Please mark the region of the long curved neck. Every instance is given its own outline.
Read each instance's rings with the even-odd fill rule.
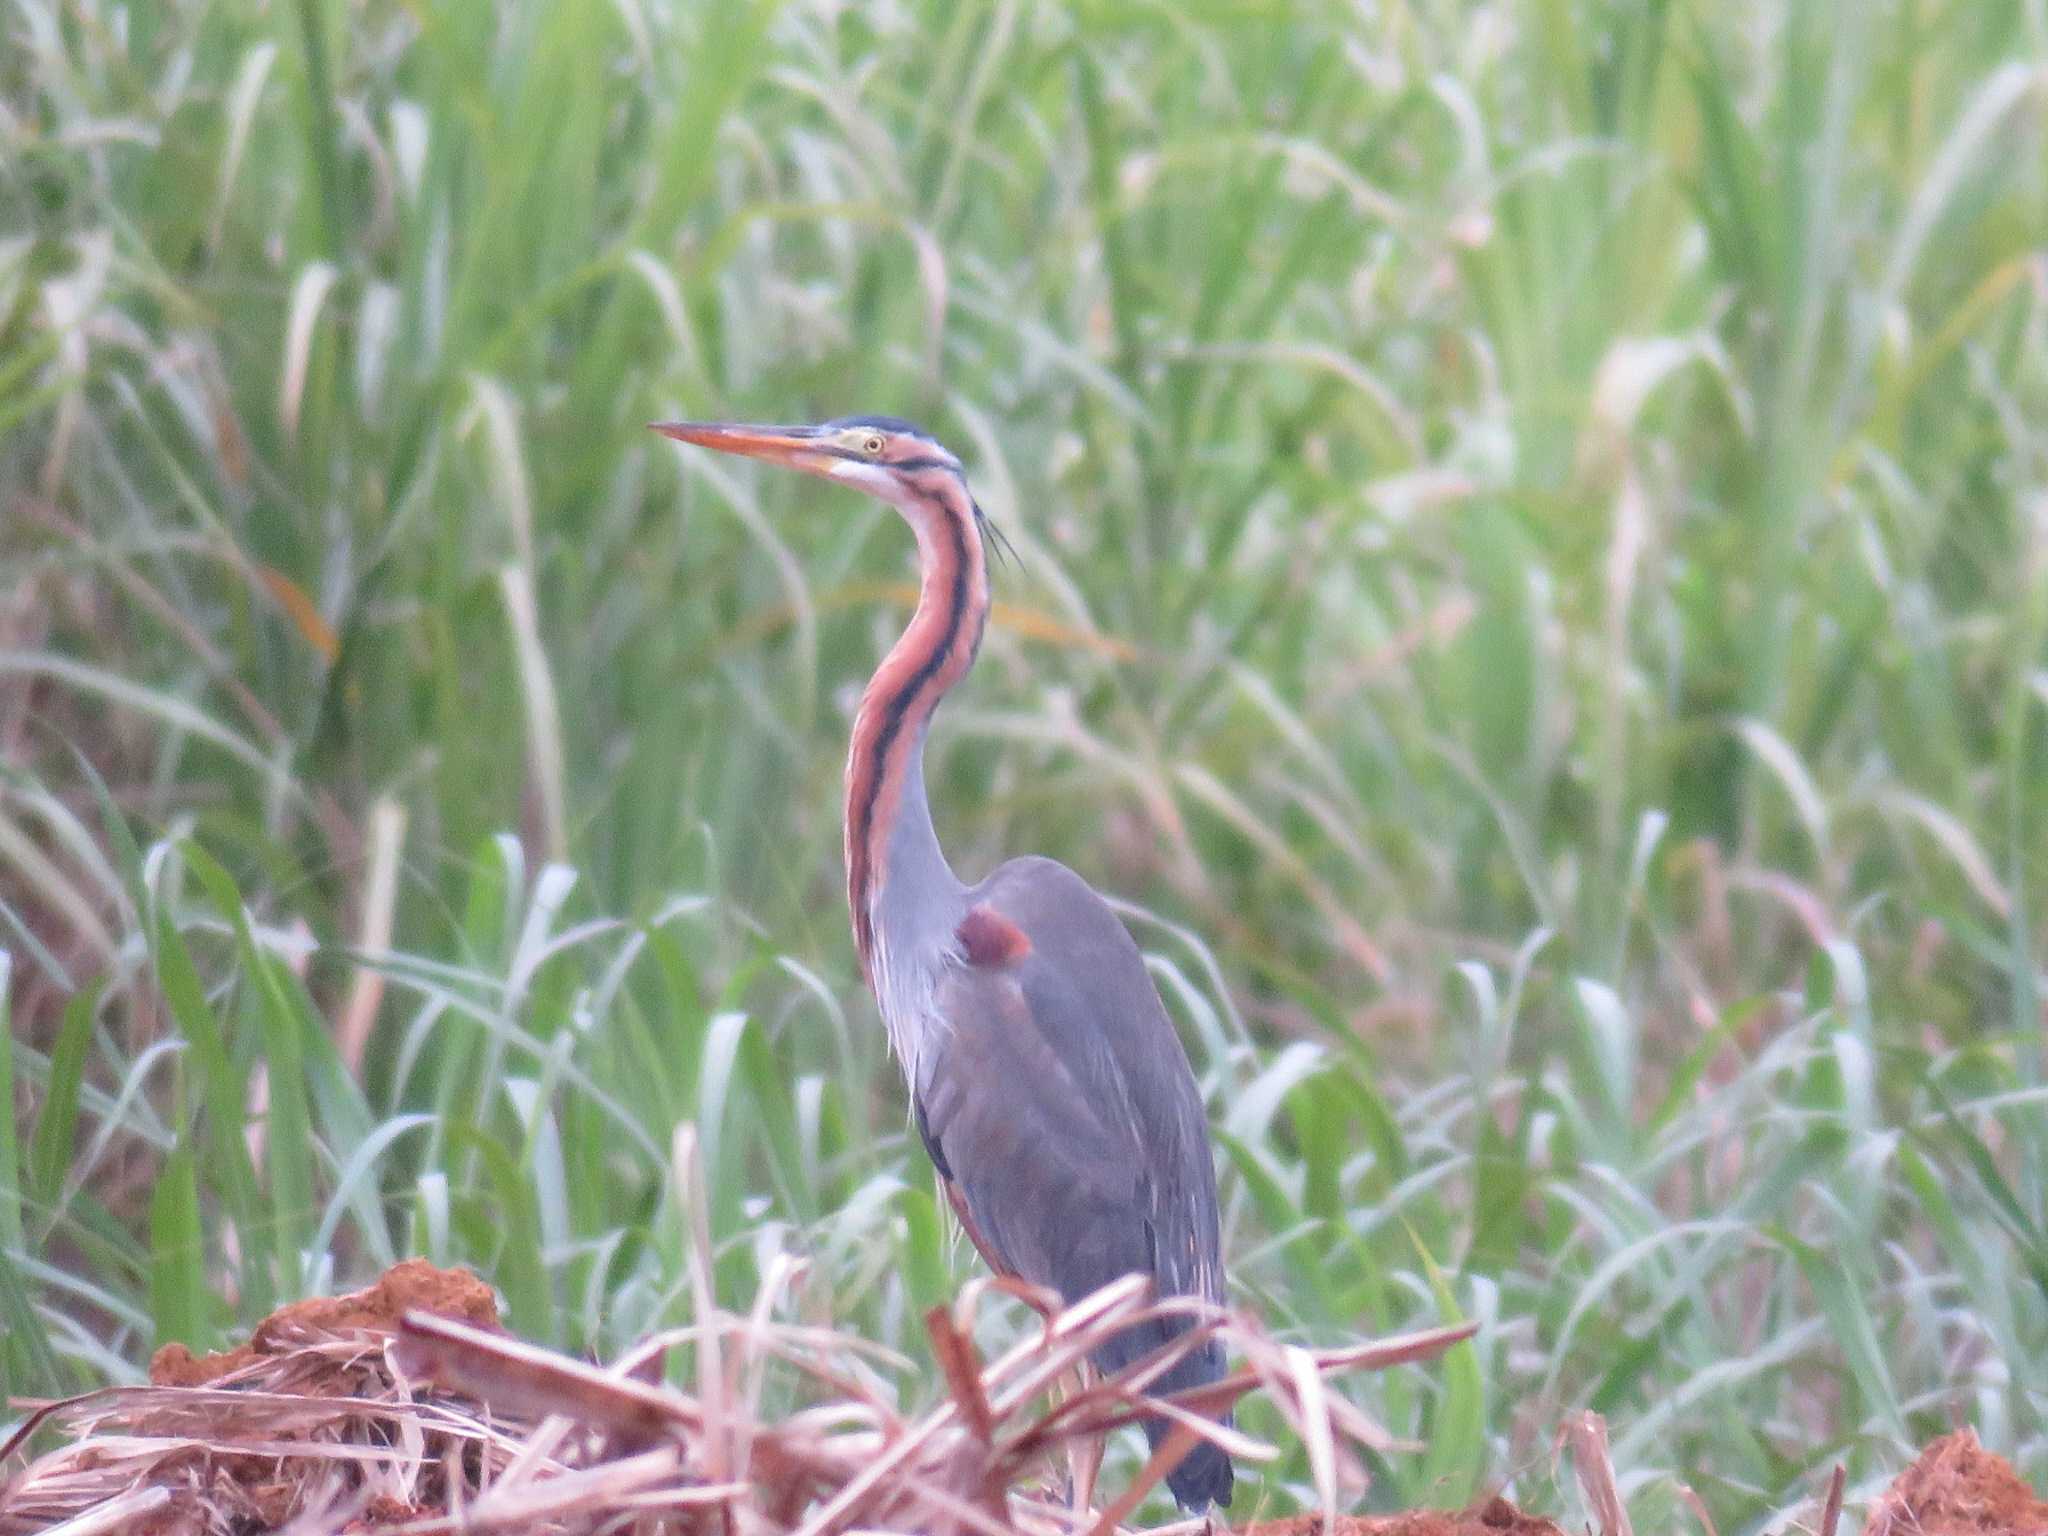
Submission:
[[[985,555],[972,501],[955,472],[932,468],[915,477],[915,495],[898,504],[919,540],[921,591],[913,617],[866,687],[856,716],[846,772],[845,845],[853,933],[864,973],[878,994],[877,943],[897,949],[921,936],[916,928],[943,915],[961,889],[936,840],[923,778],[922,755],[929,722],[941,699],[971,668],[985,627],[989,601]],[[886,931],[900,925],[910,933]]]

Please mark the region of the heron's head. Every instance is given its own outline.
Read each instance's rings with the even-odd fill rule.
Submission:
[[[907,511],[929,493],[929,478],[935,471],[957,477],[962,474],[959,459],[927,433],[907,421],[885,416],[853,416],[814,426],[769,426],[728,423],[675,422],[654,424],[654,430],[683,442],[786,466],[855,487]]]

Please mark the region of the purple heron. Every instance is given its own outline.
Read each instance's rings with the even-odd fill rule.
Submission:
[[[1216,1180],[1205,1114],[1189,1060],[1132,938],[1108,904],[1075,873],[1047,857],[1014,858],[974,885],[957,878],[935,834],[921,763],[936,706],[973,666],[989,612],[988,521],[970,491],[959,458],[917,427],[896,418],[858,415],[812,427],[670,422],[654,429],[686,443],[783,465],[863,491],[895,507],[911,527],[920,553],[920,596],[911,621],[868,682],[855,718],[845,776],[844,848],[855,949],[908,1083],[916,1127],[963,1227],[994,1271],[1057,1291],[1069,1304],[1132,1271],[1149,1276],[1158,1295],[1225,1299]],[[1229,1504],[1235,1478],[1227,1455],[1201,1441],[1168,1476],[1169,1489],[1186,1509]],[[1178,1335],[1189,1325],[1183,1317],[1130,1328],[1098,1350],[1093,1363],[1111,1373]],[[1222,1345],[1211,1338],[1152,1385],[1158,1395],[1199,1387],[1222,1376]],[[1155,1418],[1144,1426],[1155,1447],[1169,1426]]]

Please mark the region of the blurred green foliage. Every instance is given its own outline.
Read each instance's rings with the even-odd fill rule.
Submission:
[[[1572,1511],[1548,1449],[1567,1412],[1605,1412],[1639,1529],[1676,1529],[1689,1483],[1725,1533],[1781,1528],[1841,1458],[1865,1490],[1957,1418],[2048,1479],[2048,1122],[2041,984],[2048,542],[2048,23],[2031,0],[1222,3],[612,4],[23,0],[0,19],[0,924],[13,1026],[0,1051],[0,1365],[15,1392],[130,1378],[154,1342],[215,1343],[287,1294],[342,1285],[409,1251],[481,1267],[527,1334],[604,1353],[687,1310],[687,1232],[667,1174],[671,1128],[697,1123],[728,1305],[786,1251],[814,1260],[805,1304],[919,1355],[919,1313],[974,1267],[936,1204],[844,932],[836,786],[852,695],[905,609],[910,546],[886,508],[680,453],[642,429],[660,415],[911,414],[956,445],[1021,554],[975,678],[938,721],[930,772],[941,827],[963,872],[1043,850],[1122,896],[1191,1046],[1219,1128],[1234,1284],[1280,1330],[1321,1341],[1468,1314],[1482,1331],[1449,1362],[1346,1388],[1424,1452],[1384,1462],[1374,1502],[1449,1501],[1488,1487]],[[1237,1508],[1288,1508],[1308,1487],[1294,1451]]]

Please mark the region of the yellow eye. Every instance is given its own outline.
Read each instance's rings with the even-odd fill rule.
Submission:
[[[879,456],[885,446],[883,438],[878,435],[869,435],[862,443],[863,451],[871,457]]]

